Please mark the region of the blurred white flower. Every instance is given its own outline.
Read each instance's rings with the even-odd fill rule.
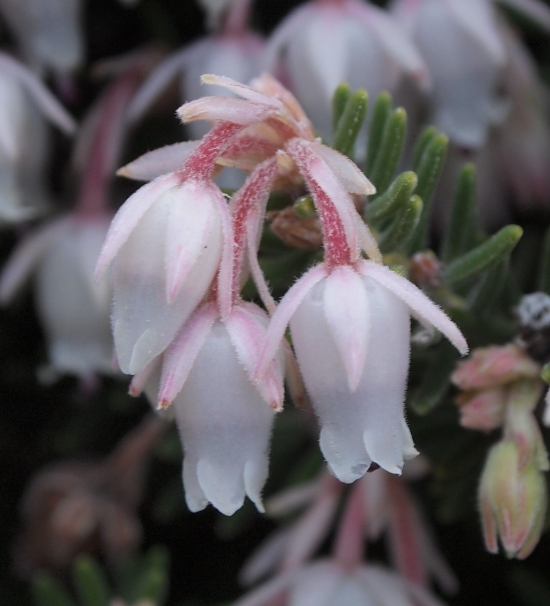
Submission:
[[[295,94],[318,131],[324,137],[330,140],[332,128],[331,100],[336,87],[346,81],[352,89],[366,88],[372,100],[383,90],[394,90],[403,75],[407,75],[424,87],[429,84],[426,67],[419,53],[399,24],[391,14],[369,3],[357,0],[313,0],[301,6],[288,15],[273,33],[268,43],[263,66],[266,70],[281,76],[282,81],[288,81],[289,87]]]
[[[0,0],[0,12],[3,16],[14,33],[24,56],[29,64],[35,68],[52,70],[57,73],[66,73],[78,68],[84,59],[84,47],[82,25],[82,0]]]

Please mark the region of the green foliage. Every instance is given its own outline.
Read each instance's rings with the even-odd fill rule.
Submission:
[[[334,115],[334,120],[336,124],[332,147],[338,151],[348,156],[352,156],[356,141],[366,116],[368,104],[368,96],[365,90],[360,89],[349,96],[341,114],[337,120],[337,112],[341,109],[338,100],[340,98],[336,94],[334,104],[335,108]]]

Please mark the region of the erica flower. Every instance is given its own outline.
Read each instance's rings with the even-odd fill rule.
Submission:
[[[67,134],[72,134],[77,128],[72,118],[38,78],[24,66],[4,53],[0,53],[0,222],[13,222],[27,219],[44,209],[46,201],[44,178],[44,171],[47,149],[47,128],[44,120],[45,116]]]
[[[438,307],[410,282],[379,264],[380,256],[370,242],[369,253],[376,261],[363,261],[359,255],[360,246],[365,247],[365,224],[354,219],[357,215],[348,195],[325,163],[307,143],[294,139],[285,148],[304,176],[318,209],[325,235],[325,262],[309,270],[284,296],[273,317],[257,374],[262,375],[263,367],[271,358],[289,322],[293,344],[306,387],[321,423],[320,446],[332,472],[342,482],[352,482],[362,476],[374,462],[391,473],[400,473],[404,460],[417,455],[404,416],[404,401],[409,360],[411,313],[421,321],[442,331],[462,353],[466,353],[467,345],[459,330]]]
[[[374,5],[356,0],[317,0],[306,3],[290,14],[273,33],[267,47],[264,68],[276,74],[278,59],[283,57],[282,75],[289,80],[290,87],[304,107],[318,131],[325,137],[330,137],[332,130],[330,109],[332,96],[337,86],[342,82],[348,82],[352,89],[365,88],[373,98],[384,90],[394,90],[402,74],[409,75],[423,85],[427,84],[427,73],[424,63],[415,47],[392,16]]]
[[[82,6],[81,0],[58,0],[45,2],[41,0],[0,0],[0,11],[13,31],[21,48],[29,63],[35,67],[41,68],[52,69],[57,72],[65,72],[73,70],[79,66],[83,59]]]

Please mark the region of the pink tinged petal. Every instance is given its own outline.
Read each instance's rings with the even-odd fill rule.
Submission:
[[[161,357],[157,357],[151,362],[140,372],[135,375],[131,380],[128,392],[132,397],[137,397],[142,394],[150,380],[157,374],[159,373],[162,360]],[[152,402],[156,403],[157,398],[155,392]]]
[[[486,48],[496,63],[502,66],[506,60],[506,53],[493,10],[492,4],[486,0],[443,0],[456,19],[464,29],[468,32],[481,44]]]
[[[371,311],[371,329],[367,339],[367,349],[376,353],[367,357],[361,378],[355,391],[350,391],[346,372],[324,314],[324,282],[310,289],[291,319],[291,332],[294,346],[306,387],[322,426],[320,440],[321,449],[334,475],[343,482],[350,483],[362,476],[373,461],[391,473],[399,473],[402,466],[404,441],[402,432],[403,408],[409,357],[409,315],[406,306],[397,298],[373,280],[364,280]]]
[[[344,155],[328,146],[316,143],[309,144],[315,151],[326,163],[335,174],[347,192],[359,195],[370,195],[376,193],[376,189],[356,164]]]
[[[245,563],[239,574],[239,582],[243,585],[248,586],[253,584],[263,577],[275,570],[279,561],[280,561],[291,530],[291,527],[275,530],[268,537],[252,554]]]
[[[276,305],[258,261],[257,248],[255,244],[259,240],[261,223],[256,213],[252,213],[246,227],[247,231],[247,251],[248,262],[251,274],[261,299],[269,314],[273,315],[276,309]]]
[[[403,30],[400,25],[388,12],[371,5],[366,6],[360,5],[353,12],[376,37],[379,43],[398,65],[424,88],[430,88],[430,78],[428,70],[418,50]]]
[[[405,302],[409,309],[417,315],[425,322],[433,326],[449,339],[462,355],[466,355],[468,351],[468,346],[462,334],[454,322],[418,288],[406,279],[398,275],[386,267],[367,261],[358,264],[357,270],[364,275],[372,277],[395,295]]]
[[[159,406],[164,408],[171,404],[183,388],[195,361],[214,323],[218,316],[218,312],[214,304],[206,304],[198,309],[185,324],[165,353],[158,397]]]
[[[324,562],[319,562],[302,569],[300,576],[296,580],[294,588],[291,593],[289,604],[291,606],[329,606],[339,603],[336,599],[342,586],[346,579],[345,574],[339,566],[333,561],[326,561]],[[357,602],[349,602],[343,601],[339,604],[348,604],[352,606],[359,604],[366,604],[365,600]]]
[[[219,121],[223,121],[246,126],[263,121],[270,117],[276,115],[275,110],[269,106],[257,104],[246,100],[224,97],[207,97],[186,103],[178,109],[177,113],[182,122],[186,123],[198,120]]]
[[[243,503],[245,494],[261,509],[261,491],[268,472],[267,454],[274,413],[265,403],[257,390],[252,384],[238,359],[222,321],[216,321],[209,333],[195,361],[181,392],[174,402],[175,413],[185,452],[185,465],[195,468],[199,486],[206,498],[225,515],[232,515]]]
[[[214,196],[224,198],[220,192],[213,187],[209,187],[204,183],[189,179],[173,192],[173,198],[170,209],[166,235],[165,261],[166,265],[166,298],[169,305],[173,302],[180,291],[190,272],[203,252],[207,248],[212,235],[217,239],[221,239],[221,227],[216,205],[213,201]]]
[[[45,86],[39,78],[30,70],[27,67],[13,59],[4,53],[0,53],[0,68],[11,74],[25,89],[32,97],[47,118],[64,132],[69,135],[73,134],[76,130],[76,123],[72,117]]]
[[[71,217],[64,217],[38,230],[22,241],[9,258],[0,275],[0,305],[7,305],[11,301],[42,259],[46,251],[62,232],[66,230],[71,221]]]
[[[357,387],[364,368],[370,329],[370,320],[369,302],[362,278],[349,266],[341,266],[332,271],[325,281],[324,294],[324,312],[327,323],[346,370],[350,390],[354,391]]]
[[[177,52],[170,56],[154,69],[150,76],[142,85],[129,105],[127,115],[127,119],[131,122],[137,122],[147,111],[154,102],[181,70],[185,69],[188,57],[188,47]]]
[[[339,491],[331,491],[320,495],[307,512],[301,516],[293,526],[286,545],[281,563],[281,570],[291,570],[301,567],[315,552],[329,533],[340,497]]]
[[[175,172],[180,169],[191,153],[195,151],[200,142],[198,141],[187,141],[165,146],[147,153],[143,155],[119,169],[116,174],[119,176],[141,181],[150,181],[168,173]]]
[[[271,97],[251,87],[224,76],[220,76],[212,74],[205,74],[200,77],[203,84],[215,85],[220,86],[228,90],[234,94],[247,100],[259,104],[263,104],[279,111],[284,108],[280,100],[274,97]]]
[[[221,258],[219,264],[217,279],[217,298],[220,314],[223,319],[230,313],[234,299],[233,268],[234,242],[233,229],[229,207],[223,195],[218,195],[215,199],[220,220],[221,220],[222,241]]]
[[[288,324],[294,313],[308,293],[318,282],[328,275],[328,271],[324,265],[320,264],[307,271],[289,290],[284,296],[271,320],[267,333],[265,343],[259,357],[258,363],[254,373],[255,379],[261,378],[266,371],[270,363],[276,356]]]
[[[522,13],[527,17],[530,18],[540,26],[550,31],[550,8],[544,3],[539,0],[500,0],[500,2]]]
[[[246,309],[237,305],[225,320],[225,326],[231,342],[235,349],[238,359],[245,369],[250,380],[252,381],[252,376],[258,361],[262,346],[265,340],[266,327],[269,319],[259,307],[255,313],[251,313],[251,305]],[[277,411],[282,409],[284,395],[281,358],[280,351],[275,359],[271,362],[262,378],[256,382],[256,386],[266,403]]]
[[[174,174],[168,174],[160,177],[138,189],[122,206],[113,219],[97,263],[95,274],[96,279],[100,279],[102,274],[110,264],[145,214],[160,196],[179,183],[178,177]]]
[[[159,197],[143,217],[120,250],[113,266],[112,275],[114,298],[112,321],[116,350],[122,371],[131,374],[139,372],[156,356],[164,351],[205,295],[215,276],[220,261],[221,249],[221,233],[210,233],[206,246],[189,273],[187,279],[172,303],[167,303],[166,296],[167,289],[165,255],[165,243],[172,206],[177,200],[177,188],[172,188]]]

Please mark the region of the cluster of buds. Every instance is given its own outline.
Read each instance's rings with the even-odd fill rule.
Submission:
[[[283,365],[296,377],[296,363],[284,336],[288,323],[300,372],[321,425],[320,446],[334,476],[345,482],[353,482],[374,465],[399,475],[405,459],[417,455],[403,412],[409,360],[410,314],[441,331],[464,354],[468,345],[454,323],[414,285],[383,265],[378,245],[354,206],[351,194],[364,196],[375,192],[371,183],[350,159],[319,142],[308,119],[294,97],[267,73],[247,86],[223,77],[203,76],[203,82],[220,86],[241,97],[208,97],[185,104],[177,111],[184,122],[205,118],[215,125],[200,142],[153,151],[123,170],[127,176],[155,178],[130,197],[113,220],[97,265],[98,278],[111,264],[114,301],[112,320],[117,358],[122,371],[134,375],[131,391],[154,393],[161,409],[174,404],[185,452],[183,476],[188,506],[196,512],[209,502],[228,515],[241,506],[246,493],[261,510],[261,492],[268,470],[267,452],[274,414],[283,407]],[[269,191],[291,188],[307,186],[322,224],[325,260],[304,274],[276,307],[261,271],[256,252]],[[218,165],[239,167],[250,175],[229,203],[212,180]],[[239,292],[249,270],[271,319],[258,305],[243,301]]]
[[[540,378],[541,367],[516,344],[509,345],[476,349],[471,358],[460,363],[451,379],[463,392],[457,398],[463,427],[487,431],[503,426],[502,439],[490,449],[480,481],[479,500],[485,543],[488,550],[494,554],[498,551],[497,535],[508,557],[525,558],[532,552],[539,540],[546,512],[547,496],[546,480],[544,474],[549,468],[548,456],[538,423],[533,413],[543,393],[543,384]]]

